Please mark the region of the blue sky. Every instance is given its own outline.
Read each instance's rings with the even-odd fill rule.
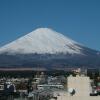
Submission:
[[[19,37],[24,35],[28,33],[37,28],[42,27],[46,27],[51,28],[63,34],[88,47],[98,50],[100,50],[100,0],[0,0],[0,46],[2,46],[7,43],[16,39]]]

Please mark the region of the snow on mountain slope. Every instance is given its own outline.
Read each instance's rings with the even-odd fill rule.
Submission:
[[[83,49],[75,44],[79,44],[78,43],[68,38],[63,35],[48,28],[39,28],[37,29],[34,31],[33,31],[30,33],[14,41],[0,48],[0,53],[4,53],[6,52],[11,54],[15,53],[13,54],[27,54],[32,53],[43,54],[47,53],[52,54],[59,53],[63,53],[67,54],[65,53],[74,54],[82,54],[81,49]]]

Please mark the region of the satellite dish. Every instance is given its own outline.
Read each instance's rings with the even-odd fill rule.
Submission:
[[[71,88],[69,88],[68,91],[72,96],[75,94],[75,89]]]

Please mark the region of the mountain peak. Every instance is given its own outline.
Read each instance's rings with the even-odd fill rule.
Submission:
[[[25,53],[30,54],[35,53],[39,54],[43,54],[48,53],[48,54],[63,53],[75,54],[79,54],[83,53],[81,51],[82,48],[79,47],[76,42],[70,39],[62,34],[59,33],[51,29],[47,28],[39,28],[22,37],[4,46],[0,48],[0,53],[2,53],[6,52],[12,54],[10,53],[18,54],[16,53],[21,54],[19,53],[23,54],[27,54]]]
[[[41,33],[41,35],[45,34],[49,34],[54,33],[52,34],[57,33],[55,31],[50,28],[38,28],[28,34],[26,35],[32,35],[36,34],[40,35]]]
[[[50,28],[38,28],[28,34],[26,35],[33,35],[38,34],[39,35],[43,35],[56,34],[61,34],[59,33],[54,30]]]
[[[40,27],[42,28],[38,28],[33,31],[33,32],[36,31],[51,31],[53,29],[49,28],[44,27],[46,28]]]

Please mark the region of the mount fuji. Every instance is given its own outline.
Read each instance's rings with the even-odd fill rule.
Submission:
[[[33,31],[26,35],[8,44],[0,48],[0,67],[37,67],[37,66],[42,67],[48,68],[65,67],[83,67],[81,66],[90,67],[99,67],[100,65],[100,52],[95,50],[93,50],[82,45],[63,35],[51,29],[47,28],[39,28],[34,31]]]
[[[44,54],[48,53],[49,54],[63,53],[67,54],[66,53],[72,54],[76,53],[74,54],[81,54],[81,49],[83,49],[76,45],[77,43],[74,41],[68,38],[63,35],[52,30],[47,28],[40,28],[38,29],[37,29],[34,31],[28,34],[23,37],[22,37],[7,45],[4,45],[6,46],[0,48],[0,53],[9,52],[7,53],[14,54],[27,54],[31,53]]]

